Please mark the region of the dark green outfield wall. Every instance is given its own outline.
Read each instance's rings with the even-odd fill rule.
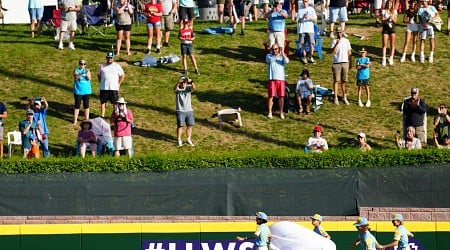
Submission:
[[[255,227],[254,223],[240,222],[212,223],[151,223],[119,224],[94,224],[48,225],[0,225],[0,249],[9,250],[100,250],[104,249],[111,250],[142,250],[143,240],[170,240],[205,241],[212,240],[216,241],[233,240],[236,235],[246,235],[252,232]],[[405,224],[415,235],[415,239],[423,246],[417,250],[445,250],[450,249],[450,222],[409,222]],[[345,250],[357,238],[357,232],[353,229],[352,222],[327,222],[322,225],[327,229],[336,245],[338,250]],[[392,241],[394,227],[385,222],[372,222],[373,233],[381,244],[386,244]],[[311,228],[309,222],[300,222],[302,226]]]

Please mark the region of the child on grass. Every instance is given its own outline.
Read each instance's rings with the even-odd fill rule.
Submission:
[[[27,156],[28,159],[30,159],[34,158],[39,159],[40,157],[40,153],[39,149],[38,140],[36,136],[35,135],[31,135],[29,138],[30,144],[31,144],[31,148],[28,153]]]
[[[186,19],[182,21],[178,37],[181,42],[180,48],[182,57],[183,69],[184,74],[186,77],[188,73],[187,68],[187,56],[189,55],[195,70],[195,72],[198,76],[200,74],[197,65],[196,59],[194,55],[193,46],[193,40],[195,39],[195,35],[188,19]]]
[[[364,86],[367,97],[367,101],[365,105],[366,107],[370,107],[371,106],[370,95],[369,83],[370,73],[369,67],[370,63],[370,59],[366,56],[367,52],[363,47],[360,51],[360,56],[362,57],[357,58],[356,63],[357,75],[356,73],[358,92],[358,106],[362,107],[364,106],[361,100],[361,95],[362,89]]]

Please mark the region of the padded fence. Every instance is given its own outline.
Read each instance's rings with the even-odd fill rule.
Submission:
[[[295,216],[318,213],[338,216],[358,214],[358,207],[450,207],[450,186],[447,182],[450,178],[450,168],[447,164],[438,166],[328,169],[309,169],[301,170],[279,169],[262,169],[230,168],[182,170],[167,172],[97,173],[13,174],[0,175],[0,215],[6,216],[23,215],[209,215],[228,216],[253,215],[255,211],[264,211],[271,215]]]

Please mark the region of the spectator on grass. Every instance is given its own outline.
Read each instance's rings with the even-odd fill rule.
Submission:
[[[183,144],[182,138],[183,128],[186,124],[186,143],[191,146],[195,146],[192,140],[192,128],[195,123],[195,119],[191,101],[191,93],[196,90],[196,86],[193,80],[188,78],[185,76],[181,76],[177,82],[174,87],[174,92],[176,96],[176,107],[177,129],[177,144],[180,148]]]
[[[438,133],[436,132],[434,132],[434,138],[435,146],[439,149],[450,149],[450,139],[448,134],[444,134],[442,137],[442,146],[438,140]]]
[[[433,56],[434,56],[435,41],[434,38],[434,29],[431,24],[431,20],[439,14],[435,7],[429,4],[429,0],[421,0],[422,4],[418,11],[419,22],[420,24],[419,28],[420,46],[420,63],[424,63],[425,61],[424,48],[425,50],[425,39],[428,37],[430,41],[430,55],[428,59],[430,63],[434,62]]]
[[[383,6],[383,0],[373,0],[374,6],[374,12],[376,21],[375,23],[375,27],[378,28],[381,26],[381,14]]]
[[[444,104],[440,104],[438,110],[438,114],[435,116],[433,124],[434,126],[434,131],[437,135],[437,138],[439,142],[443,142],[443,135],[447,134],[447,136],[450,132],[449,130],[450,126],[450,116],[448,115],[448,111],[446,105]]]
[[[314,227],[313,231],[318,234],[328,239],[331,239],[330,235],[324,230],[322,226],[320,226],[320,225],[322,221],[322,216],[318,214],[315,214],[309,218],[312,220],[312,224]]]
[[[224,20],[225,0],[218,0],[216,5],[217,9],[217,14],[220,25],[221,24],[225,21]]]
[[[26,158],[31,149],[32,146],[30,142],[30,137],[35,136],[36,136],[36,133],[40,133],[43,131],[42,130],[38,122],[33,120],[34,113],[33,109],[28,109],[26,112],[26,119],[19,122],[18,126],[22,136],[22,145],[21,143],[22,153],[23,157]]]
[[[275,0],[274,6],[271,11],[264,16],[269,20],[268,27],[269,25],[268,37],[269,43],[269,47],[273,47],[273,44],[277,44],[281,51],[285,46],[285,20],[288,16],[287,12],[282,8],[283,0]]]
[[[171,46],[169,43],[170,33],[174,28],[174,18],[178,8],[178,1],[176,0],[162,0],[161,3],[163,11],[163,15],[161,19],[162,23],[161,27],[163,32],[164,32],[163,41],[163,47],[166,47],[171,48]]]
[[[124,71],[120,65],[114,62],[114,52],[110,51],[106,53],[106,62],[100,65],[97,73],[97,77],[100,82],[100,91],[101,113],[101,117],[103,118],[105,117],[106,105],[107,101],[111,101],[109,102],[114,105],[119,98],[119,90],[122,83],[125,77]]]
[[[40,154],[38,142],[38,137],[37,139],[36,135],[31,135],[29,138],[29,142],[31,146],[31,147],[26,157],[28,158],[26,159],[34,159],[32,158],[38,159],[40,158]]]
[[[116,55],[119,57],[123,38],[125,41],[126,51],[127,55],[131,55],[130,46],[131,48],[131,43],[130,39],[132,23],[132,18],[134,11],[134,6],[130,4],[130,1],[126,0],[119,0],[118,4],[114,7],[116,15],[116,25],[115,23],[116,31],[116,47],[117,51]]]
[[[399,134],[396,135],[396,139],[397,145],[400,149],[409,149],[407,150],[416,149],[421,149],[422,147],[421,141],[417,138],[415,136],[415,131],[414,127],[410,126],[406,128],[406,135],[404,139],[400,139],[400,138]]]
[[[382,30],[382,66],[386,66],[386,55],[387,45],[389,41],[390,46],[390,50],[389,65],[393,65],[394,63],[393,58],[395,54],[395,43],[396,33],[395,28],[397,20],[397,11],[394,7],[394,0],[388,0],[385,5],[382,11],[382,19],[383,23]]]
[[[328,149],[328,145],[326,140],[322,137],[322,133],[323,129],[320,125],[316,125],[313,130],[313,136],[308,139],[305,149],[306,152],[318,152],[318,153],[329,150]]]
[[[274,43],[271,48],[271,53],[266,55],[266,62],[268,66],[268,103],[267,101],[268,109],[268,118],[271,119],[273,118],[272,114],[273,100],[274,96],[278,96],[278,104],[280,112],[280,119],[286,119],[283,112],[284,108],[284,98],[286,89],[285,84],[285,64],[289,63],[289,59],[282,49],[278,45],[277,43]]]
[[[290,4],[290,9],[291,19],[292,23],[298,21],[296,20],[297,16],[297,10],[300,8],[297,0],[289,0]]]
[[[262,212],[257,212],[256,215],[256,220],[257,226],[256,230],[252,235],[248,237],[244,237],[238,236],[235,238],[239,241],[242,241],[250,239],[256,239],[255,243],[257,247],[257,249],[262,250],[268,250],[269,248],[270,241],[272,236],[269,228],[266,223],[268,222],[268,217],[266,213]]]
[[[0,159],[4,158],[3,157],[3,150],[4,146],[3,145],[4,131],[3,127],[4,119],[7,118],[7,110],[6,105],[2,102],[0,102]]]
[[[450,10],[450,5],[450,1],[447,1],[447,34],[448,35],[450,36],[450,11],[449,12],[448,10]]]
[[[49,131],[46,119],[48,111],[49,105],[45,97],[43,96],[41,97],[35,98],[34,101],[32,108],[34,112],[33,120],[38,123],[41,128],[43,133],[35,135],[38,136],[38,137],[43,154],[44,157],[48,157],[50,156],[49,145]]]
[[[296,91],[297,103],[299,108],[298,110],[298,114],[299,114],[303,112],[303,107],[302,100],[306,101],[305,106],[305,113],[308,114],[310,113],[310,108],[312,101],[313,82],[310,78],[310,75],[308,70],[304,68],[300,75],[301,78],[298,79],[296,87]]]
[[[92,130],[92,122],[89,120],[83,120],[80,125],[81,129],[78,133],[78,142],[80,154],[82,158],[85,158],[86,150],[89,146],[92,156],[96,157],[97,145],[98,140],[95,134]]]
[[[161,4],[156,1],[158,0],[150,0],[150,2],[149,3],[145,5],[144,13],[147,18],[147,54],[150,54],[152,45],[153,36],[156,35],[156,53],[159,54],[161,53],[160,49],[161,45],[161,18],[163,14],[163,10]]]
[[[182,57],[183,69],[184,75],[187,76],[188,75],[187,64],[187,56],[189,56],[194,67],[195,72],[198,76],[200,74],[198,68],[196,60],[193,49],[193,42],[195,39],[195,34],[192,27],[191,28],[190,23],[188,19],[185,19],[180,27],[178,37],[181,42],[180,44],[180,48]]]
[[[403,21],[406,25],[405,40],[403,48],[403,53],[400,62],[405,62],[408,45],[412,37],[412,46],[411,61],[415,63],[415,55],[419,28],[417,14],[417,3],[415,0],[411,0],[409,6],[404,15]]]
[[[241,25],[241,30],[240,35],[245,35],[245,31],[244,33],[245,27],[245,5],[246,5],[245,1],[239,0],[233,0],[233,11],[234,11],[236,15],[235,15],[232,15],[232,26],[233,28],[232,35],[236,34],[237,24],[239,21]],[[236,17],[237,15],[238,19],[236,19]]]
[[[334,99],[334,104],[339,105],[338,94],[338,84],[341,83],[342,93],[343,97],[343,101],[346,105],[350,105],[347,99],[346,83],[348,80],[348,73],[350,69],[352,49],[349,41],[346,37],[345,39],[342,29],[338,27],[337,32],[337,39],[333,40],[331,45],[333,57],[332,66],[333,77],[334,85],[333,83]]]
[[[392,223],[396,228],[394,235],[393,241],[391,243],[384,245],[382,245],[382,249],[384,249],[396,247],[401,250],[409,249],[409,238],[414,237],[414,235],[404,226],[402,214],[393,214],[391,218]]]
[[[408,127],[412,126],[415,130],[415,134],[420,140],[422,144],[426,144],[426,141],[424,125],[424,118],[427,111],[427,106],[425,100],[419,97],[419,88],[411,88],[411,97],[404,100],[403,105],[404,127]]]
[[[193,0],[180,0],[178,1],[179,5],[178,12],[178,17],[180,24],[186,19],[188,19],[190,23],[190,26],[193,27],[194,23],[195,15],[194,11],[195,5],[195,1]],[[231,9],[230,10],[230,16],[232,16]]]
[[[132,133],[131,129],[134,122],[132,111],[126,107],[126,103],[123,97],[120,97],[115,104],[115,108],[110,117],[110,121],[114,126],[114,146],[115,150],[114,154],[116,157],[120,156],[120,151],[121,149],[125,150],[125,154],[129,157],[131,157],[132,141],[132,136],[131,138]]]
[[[370,86],[369,88],[370,82],[369,83],[370,77],[370,60],[367,56],[366,58],[367,52],[363,47],[359,52],[360,52],[360,56],[356,61],[356,67],[357,71],[356,78],[356,82],[358,94],[358,106],[362,107],[364,106],[361,100],[362,89],[364,86],[367,98],[367,101],[365,105],[366,107],[370,107],[371,106],[370,95]]]
[[[359,149],[364,152],[369,151],[371,150],[371,146],[367,143],[366,134],[361,132],[357,136],[357,145],[358,149]]]
[[[89,119],[90,106],[89,99],[92,93],[91,80],[92,78],[90,69],[86,65],[86,60],[80,58],[79,62],[79,66],[75,69],[73,73],[74,81],[73,91],[74,95],[74,120],[73,124],[76,125],[78,120],[79,113],[81,104],[81,101],[83,101],[83,105],[85,117],[86,121]]]
[[[345,33],[345,25],[348,20],[347,14],[347,0],[330,0],[328,4],[330,5],[325,8],[329,8],[329,12],[330,34],[330,38],[334,39],[334,34],[333,32],[334,28],[334,24],[339,18],[339,26],[343,36],[346,37],[348,36]]]
[[[30,17],[31,22],[30,25],[31,35],[33,39],[35,36],[35,31],[37,28],[38,34],[39,37],[41,34],[41,20],[43,16],[44,8],[44,1],[42,0],[29,0],[28,5],[28,9]]]
[[[358,237],[352,244],[348,249],[353,249],[355,246],[360,245],[363,250],[370,249],[382,249],[381,245],[378,242],[375,237],[371,234],[368,220],[364,217],[359,217],[356,222],[356,223],[352,224],[357,228],[358,232]]]
[[[59,42],[58,49],[63,50],[63,44],[64,34],[66,31],[70,31],[69,43],[68,48],[71,50],[75,50],[75,47],[73,43],[76,30],[77,30],[77,24],[76,20],[77,18],[77,14],[81,9],[80,5],[79,5],[77,0],[58,0],[59,9],[61,10],[61,22],[60,27]]]
[[[302,47],[302,52],[303,54],[301,60],[304,64],[307,64],[307,58],[306,43],[309,42],[310,54],[310,62],[315,63],[313,56],[315,39],[314,38],[315,33],[314,29],[314,25],[317,21],[317,17],[315,9],[308,4],[308,0],[301,0],[304,2],[299,9],[296,17],[298,24],[297,28],[298,32],[298,39]]]

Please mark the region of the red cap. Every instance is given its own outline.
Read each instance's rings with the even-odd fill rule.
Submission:
[[[313,132],[322,132],[322,127],[320,125],[316,125],[313,130]]]

